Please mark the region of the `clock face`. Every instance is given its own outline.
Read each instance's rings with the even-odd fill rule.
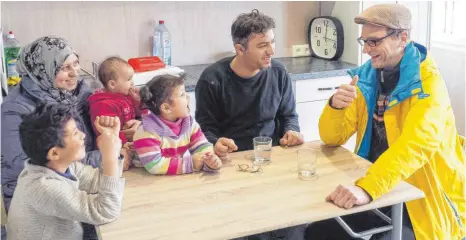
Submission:
[[[337,53],[337,49],[339,44],[343,44],[338,42],[338,33],[337,28],[334,23],[334,22],[328,19],[324,18],[316,18],[312,23],[309,30],[311,46],[311,48],[314,54],[322,58],[328,59],[332,59]]]

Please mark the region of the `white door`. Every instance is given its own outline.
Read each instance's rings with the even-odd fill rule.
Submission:
[[[298,114],[299,118],[299,123],[301,131],[304,136],[305,141],[320,140],[318,125],[320,116],[327,102],[322,100],[320,101],[316,101],[300,103],[296,104],[296,110]]]
[[[427,47],[429,47],[430,43],[431,13],[430,4],[432,4],[427,1],[397,1],[397,3],[403,5],[409,9],[411,13],[412,17],[412,21],[411,22],[412,28],[410,32],[410,39]]]

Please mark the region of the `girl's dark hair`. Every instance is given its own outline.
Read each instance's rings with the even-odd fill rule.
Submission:
[[[145,86],[141,87],[140,92],[141,101],[144,106],[156,115],[160,115],[160,107],[163,103],[167,101],[171,103],[170,97],[175,87],[185,84],[184,83],[185,74],[183,74],[176,76],[168,74],[157,76],[150,80]]]

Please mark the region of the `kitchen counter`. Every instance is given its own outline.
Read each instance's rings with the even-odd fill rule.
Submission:
[[[352,64],[340,61],[328,61],[312,57],[305,57],[293,58],[273,58],[276,60],[284,64],[291,77],[292,81],[333,77],[346,75],[347,70],[353,68],[357,67],[357,65]],[[185,80],[185,87],[187,92],[194,91],[197,82],[203,70],[211,64],[203,64],[199,65],[178,66],[187,73],[187,77]]]
[[[355,68],[357,67],[357,65],[339,61],[328,61],[312,57],[302,57],[294,58],[288,57],[290,58],[273,58],[276,60],[284,64],[284,65],[288,71],[293,82],[301,80],[308,80],[340,76],[346,75],[348,69]],[[201,74],[210,64],[201,64],[197,65],[178,66],[182,69],[188,74],[185,80],[185,87],[187,92],[193,92]],[[94,80],[92,76],[82,71],[81,76],[92,88],[102,87],[101,86],[100,82]]]

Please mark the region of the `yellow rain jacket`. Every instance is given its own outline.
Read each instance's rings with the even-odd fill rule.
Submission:
[[[455,120],[446,86],[432,58],[424,46],[411,42],[406,46],[400,67],[400,79],[389,98],[389,103],[384,114],[384,119],[389,147],[368,170],[365,176],[356,181],[356,185],[364,189],[375,201],[401,181],[406,181],[425,192],[425,198],[407,202],[407,208],[417,240],[445,240],[462,239],[466,237],[466,198],[465,177],[466,173],[465,154],[462,144],[464,139],[458,135],[455,125]],[[373,115],[378,87],[375,69],[371,67],[371,60],[360,67],[347,72],[352,76],[358,75],[357,98],[349,107],[341,110],[334,109],[327,104],[320,118],[319,125],[320,137],[326,145],[342,145],[355,133],[357,133],[357,143],[355,151],[359,156],[367,159],[371,141]]]

